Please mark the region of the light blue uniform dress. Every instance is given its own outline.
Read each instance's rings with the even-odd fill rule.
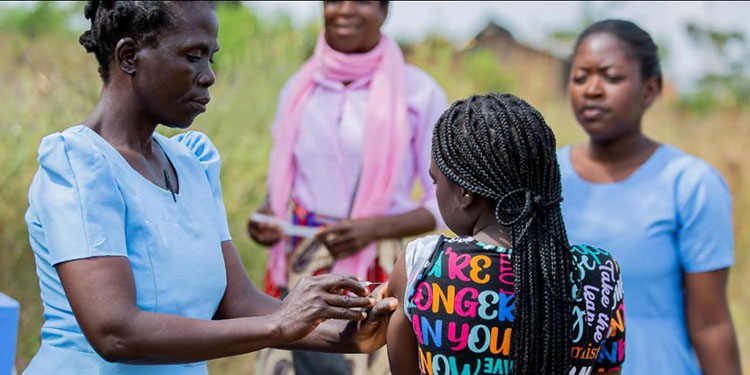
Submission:
[[[142,310],[199,319],[212,319],[224,294],[227,280],[220,242],[230,240],[219,178],[220,166],[219,154],[207,137],[201,133],[189,132],[170,139],[158,134],[154,135],[176,170],[179,182],[179,193],[174,201],[171,192],[160,188],[135,171],[113,147],[90,128],[79,125],[45,137],[39,148],[39,168],[29,190],[29,206],[26,216],[31,245],[34,252],[44,311],[41,348],[23,374],[29,375],[52,374],[60,375],[179,374],[207,374],[206,362],[178,365],[130,365],[106,362],[96,353],[83,334],[64,292],[55,265],[72,260],[103,256],[127,257],[135,280],[137,306]]]
[[[570,161],[570,146],[558,150],[563,189],[563,214],[571,243],[586,243],[609,250],[619,262],[627,302],[625,306],[627,334],[623,375],[648,374],[701,374],[697,359],[689,340],[685,318],[683,273],[707,272],[732,266],[734,260],[731,198],[726,184],[718,172],[707,163],[672,146],[661,145],[644,164],[625,180],[615,183],[593,183],[583,180],[574,170]],[[608,352],[622,353],[622,348],[607,348]]]

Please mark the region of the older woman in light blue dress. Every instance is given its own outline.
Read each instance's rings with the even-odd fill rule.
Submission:
[[[191,131],[170,139],[154,132],[158,124],[185,129],[206,107],[215,77],[210,64],[217,49],[218,20],[209,3],[115,2],[90,2],[85,8],[86,17],[92,20],[92,29],[82,35],[81,43],[97,56],[104,84],[98,106],[81,124],[43,138],[39,150],[39,169],[31,183],[26,219],[39,277],[44,316],[41,348],[23,374],[207,374],[206,360],[272,347],[348,352],[373,351],[385,342],[380,318],[396,307],[384,300],[375,306],[375,300],[356,279],[336,274],[304,279],[282,303],[256,290],[246,274],[230,236],[221,192],[219,152],[205,135]]]

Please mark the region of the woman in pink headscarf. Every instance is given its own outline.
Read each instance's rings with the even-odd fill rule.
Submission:
[[[325,1],[324,6],[325,29],[320,35],[313,55],[287,83],[282,90],[272,131],[274,144],[268,176],[268,197],[257,211],[299,225],[321,227],[316,237],[304,238],[284,235],[278,226],[249,220],[248,231],[255,241],[271,248],[266,278],[266,293],[279,298],[302,276],[333,272],[348,273],[373,282],[386,282],[402,245],[401,238],[418,235],[432,230],[441,223],[434,194],[434,187],[428,174],[433,126],[446,106],[445,94],[430,76],[421,70],[405,63],[398,45],[379,31],[388,13],[388,1]],[[331,361],[343,367],[354,367],[340,371],[325,366],[324,361],[317,357],[313,361],[317,367],[309,373],[348,374],[368,370],[357,362]],[[424,192],[420,202],[411,200],[415,179],[419,179]],[[294,358],[294,367],[298,375],[305,372],[301,363],[307,360],[298,354]]]

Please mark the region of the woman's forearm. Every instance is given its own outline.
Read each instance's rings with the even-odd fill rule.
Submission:
[[[281,345],[297,341],[308,335],[323,321],[329,319],[362,319],[362,312],[354,310],[373,306],[373,300],[362,296],[367,292],[354,278],[337,275],[325,275],[302,278],[282,304],[266,296],[257,296],[258,292],[248,280],[246,285],[238,285],[237,279],[242,272],[239,259],[230,242],[223,244],[228,263],[226,292],[216,314],[217,320],[203,320],[174,315],[144,311],[137,306],[133,274],[127,259],[123,257],[101,257],[63,262],[57,268],[68,299],[85,336],[97,353],[107,361],[149,364],[188,363],[251,352],[262,348]],[[331,290],[349,291],[357,295],[341,295]]]
[[[418,235],[435,229],[436,223],[435,219],[430,211],[423,207],[420,207],[411,211],[402,214],[378,217],[375,236],[380,240],[385,239],[409,237]]]
[[[251,352],[262,348],[281,344],[283,326],[270,317],[257,317],[222,320],[200,320],[172,315],[140,311],[133,314],[130,324],[125,325],[117,332],[111,332],[103,337],[94,346],[102,357],[108,361],[147,364],[189,363]]]
[[[148,312],[139,312],[132,322],[133,328],[123,335],[112,336],[111,355],[107,359],[107,353],[100,353],[106,360],[147,364],[187,363],[247,353],[268,347],[297,350],[349,353],[369,352],[383,345],[378,340],[376,331],[385,327],[384,318],[394,310],[395,306],[386,301],[380,303],[369,312],[370,318],[361,322],[335,319],[327,320],[319,325],[310,334],[299,340],[290,342],[283,339],[285,323],[277,320],[271,315],[206,321]]]
[[[698,327],[694,326],[690,328],[690,336],[701,366],[703,373],[707,375],[741,375],[740,359],[735,332],[731,320],[729,319],[714,324]]]
[[[194,362],[245,353],[269,346],[283,344],[283,340],[295,341],[297,337],[293,335],[286,335],[288,323],[274,315],[221,320],[196,319],[175,315],[145,311],[136,306],[136,290],[132,269],[126,257],[91,257],[90,258],[60,263],[56,267],[70,305],[86,338],[97,353],[106,360],[114,362],[145,363],[157,364]],[[253,288],[237,288],[227,285],[228,293],[240,295],[242,290],[253,290]],[[225,298],[221,306],[235,305]],[[231,242],[224,247],[233,250]]]
[[[728,268],[718,270],[698,273],[686,273],[684,278],[685,286],[685,307],[688,332],[704,374],[709,375],[737,375],[741,374],[739,351],[728,302],[726,288],[728,277]]]

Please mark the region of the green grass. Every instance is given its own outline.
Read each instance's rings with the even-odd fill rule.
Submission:
[[[37,167],[36,150],[42,136],[80,122],[95,106],[100,87],[95,60],[77,44],[77,35],[63,30],[24,32],[21,21],[0,29],[0,212],[0,290],[21,302],[21,319],[16,363],[19,370],[25,368],[39,346],[39,332],[42,321],[41,303],[34,262],[23,217],[27,204],[26,197],[28,186]],[[247,270],[254,282],[260,285],[267,256],[265,250],[251,243],[245,233],[245,219],[265,193],[264,184],[270,146],[269,126],[275,110],[278,91],[312,50],[318,25],[295,29],[287,17],[260,20],[243,8],[219,7],[221,52],[216,57],[217,84],[212,88],[212,100],[208,112],[198,118],[192,128],[207,133],[222,153],[222,181],[230,228]],[[745,372],[750,373],[750,290],[750,232],[742,229],[750,224],[750,162],[744,149],[750,140],[750,108],[727,108],[701,115],[680,110],[674,97],[666,94],[645,117],[645,128],[658,140],[672,144],[707,160],[719,169],[730,185],[734,199],[736,243],[736,264],[730,275],[730,302],[740,343]],[[457,60],[448,45],[437,38],[430,39],[413,48],[408,59],[431,74],[445,90],[451,100],[492,90],[513,92],[525,98],[542,112],[555,131],[560,145],[583,140],[584,135],[575,122],[564,94],[556,90],[558,80],[543,73],[545,67],[530,61],[499,61],[487,50],[468,54]],[[252,373],[253,354],[210,362],[211,371],[217,374]]]

